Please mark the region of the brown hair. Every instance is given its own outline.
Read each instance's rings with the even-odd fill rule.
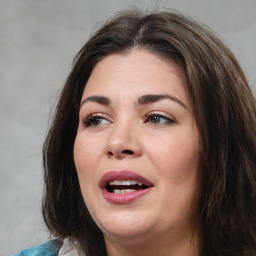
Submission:
[[[191,100],[197,125],[200,135],[202,148],[200,170],[202,174],[202,192],[199,209],[199,226],[201,237],[201,255],[215,256],[222,255],[253,255],[256,251],[256,197],[256,104],[240,66],[233,55],[217,37],[205,27],[193,20],[175,12],[162,12],[147,14],[137,11],[129,11],[120,13],[98,30],[79,52],[75,58],[74,65],[60,96],[54,119],[44,144],[43,152],[45,187],[45,191],[43,203],[43,215],[47,226],[52,234],[61,238],[70,237],[77,241],[87,256],[94,255],[106,255],[103,235],[94,222],[89,214],[81,194],[73,158],[73,148],[78,125],[78,116],[81,97],[87,81],[95,65],[106,56],[113,53],[124,53],[135,47],[146,49],[152,53],[170,60],[174,60],[184,71],[187,81],[187,90]]]

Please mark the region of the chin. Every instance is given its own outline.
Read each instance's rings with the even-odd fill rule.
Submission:
[[[147,217],[141,214],[130,212],[120,213],[115,213],[108,217],[105,215],[100,219],[96,220],[97,224],[102,231],[104,236],[108,236],[113,238],[120,239],[125,238],[123,239],[133,240],[142,237],[150,231],[154,225],[154,222],[151,216]]]

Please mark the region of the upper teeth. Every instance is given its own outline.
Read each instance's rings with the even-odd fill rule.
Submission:
[[[110,180],[109,185],[135,185],[139,184],[137,185],[142,186],[142,183],[135,180],[125,180],[119,181],[121,180],[114,180],[116,181],[111,181]]]

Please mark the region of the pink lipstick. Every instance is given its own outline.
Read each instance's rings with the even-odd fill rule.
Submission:
[[[108,202],[116,204],[125,204],[129,203],[146,194],[150,191],[153,185],[150,181],[143,177],[133,172],[126,170],[121,171],[112,171],[105,174],[100,181],[99,185],[102,190],[103,196]]]

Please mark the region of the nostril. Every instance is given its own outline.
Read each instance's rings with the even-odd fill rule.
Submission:
[[[115,155],[112,153],[114,152],[109,151],[108,150],[108,155],[111,156]]]
[[[124,150],[120,153],[125,154],[127,154],[132,155],[133,153],[133,151],[129,150]]]
[[[117,151],[119,150],[115,151],[110,151],[112,150],[107,151],[108,158],[109,157],[115,156],[117,157],[121,157],[121,158],[126,156],[129,155],[134,155],[134,152],[131,150],[126,149],[128,150]]]

